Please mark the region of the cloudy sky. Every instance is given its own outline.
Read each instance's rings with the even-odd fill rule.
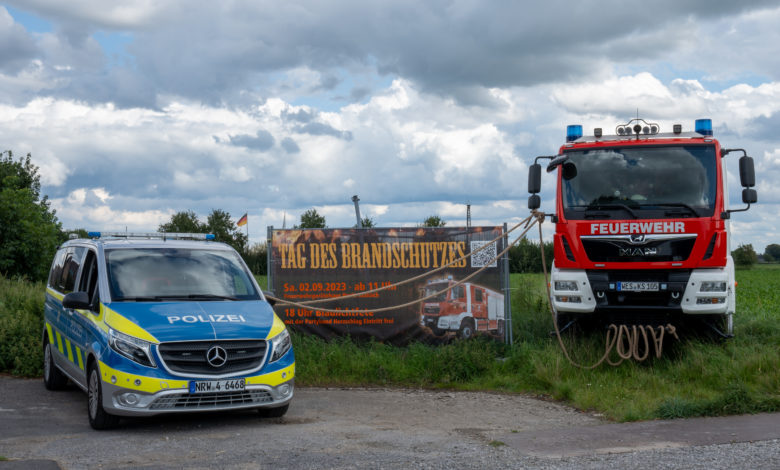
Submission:
[[[194,210],[204,218],[214,208],[227,210],[236,219],[248,211],[251,240],[264,239],[267,225],[291,227],[305,210],[315,207],[333,228],[355,224],[352,194],[361,197],[361,211],[381,226],[414,225],[435,213],[452,225],[465,225],[466,203],[471,203],[473,225],[511,223],[527,216],[527,168],[535,156],[555,154],[565,138],[565,125],[574,123],[611,130],[638,114],[668,130],[675,122],[692,131],[695,118],[712,117],[715,135],[725,147],[745,147],[756,161],[759,204],[732,218],[733,244],[750,243],[761,253],[768,243],[779,243],[780,171],[780,1],[558,1],[324,1],[73,0],[7,0],[0,4],[0,144],[20,156],[30,152],[41,172],[44,188],[65,228],[153,230],[177,211]],[[732,208],[741,206],[736,153],[727,158]],[[542,209],[553,211],[553,178],[545,177]]]

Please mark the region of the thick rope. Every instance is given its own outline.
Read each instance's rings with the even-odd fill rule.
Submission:
[[[572,366],[590,371],[605,362],[613,366],[618,366],[625,360],[633,359],[639,362],[646,360],[649,356],[650,349],[648,335],[652,336],[652,341],[655,351],[656,358],[660,358],[662,354],[664,333],[667,332],[679,340],[674,326],[670,324],[663,326],[658,326],[658,334],[655,328],[650,325],[633,326],[631,330],[624,324],[618,325],[610,324],[606,333],[605,350],[604,354],[595,364],[588,366],[581,365],[573,360],[563,342],[559,328],[552,308],[549,276],[546,265],[541,225],[544,219],[544,213],[538,223],[541,255],[549,308],[558,342],[563,353]],[[644,352],[640,355],[639,341],[641,333],[644,344]],[[617,361],[612,361],[609,356],[614,349],[619,357]]]

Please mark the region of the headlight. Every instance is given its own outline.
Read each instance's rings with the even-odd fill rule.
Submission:
[[[272,347],[272,354],[271,358],[269,362],[274,362],[278,360],[284,356],[291,348],[291,338],[287,329],[285,329],[280,333],[270,340]]]
[[[726,282],[720,281],[703,281],[700,286],[700,292],[726,292]]]
[[[577,281],[555,281],[555,291],[578,291]]]
[[[152,367],[156,367],[151,352],[151,347],[152,343],[127,335],[109,328],[109,344],[114,351],[131,360],[145,366]]]

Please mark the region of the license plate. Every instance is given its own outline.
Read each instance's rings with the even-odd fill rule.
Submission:
[[[652,291],[659,291],[659,282],[617,282],[617,291],[633,291],[637,292]]]
[[[245,389],[245,378],[239,379],[218,380],[212,381],[189,381],[189,394],[210,393],[230,392],[237,391],[241,391]]]

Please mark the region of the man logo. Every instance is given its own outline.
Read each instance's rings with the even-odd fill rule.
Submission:
[[[647,243],[646,237],[645,234],[631,234],[629,240],[630,243],[634,245],[638,245]]]
[[[649,248],[619,248],[619,256],[657,256],[657,248],[653,248],[647,247]]]
[[[208,350],[206,354],[206,358],[208,362],[212,367],[217,368],[224,366],[227,361],[227,353],[225,349],[220,346],[213,346]]]

